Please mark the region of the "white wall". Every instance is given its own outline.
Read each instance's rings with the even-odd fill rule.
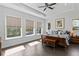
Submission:
[[[32,20],[36,21],[37,20],[42,22],[43,23],[43,27],[45,30],[45,20],[43,19],[29,14],[23,13],[19,11],[12,9],[1,6],[0,7],[0,37],[2,37],[2,42],[3,40],[2,47],[3,48],[8,47],[18,44],[30,41],[35,40],[40,38],[40,35],[36,35],[36,34],[32,36],[27,36],[29,37],[25,36],[25,20]],[[5,22],[6,16],[21,16],[22,22],[22,37],[20,38],[12,39],[6,40],[5,37]],[[43,34],[45,32],[43,29]]]
[[[51,29],[53,30],[57,30],[55,27],[55,20],[59,18],[64,18],[65,20],[65,28],[61,30],[72,30],[72,26],[73,28],[72,23],[72,19],[79,19],[79,10],[78,9],[74,9],[74,10],[69,11],[56,15],[55,15],[51,17],[49,16],[50,17],[48,21],[48,18],[46,22],[47,23],[50,22],[51,24]],[[46,31],[48,27],[46,23],[46,29]],[[78,36],[79,34],[79,33],[78,34],[79,30],[78,32],[77,30]]]

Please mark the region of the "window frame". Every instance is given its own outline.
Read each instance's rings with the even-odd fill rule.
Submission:
[[[35,22],[36,21],[32,20],[29,21],[33,21],[33,34],[27,35],[26,34],[26,21],[29,19],[25,19],[25,35],[26,37],[35,35]]]
[[[36,23],[36,33],[37,35],[41,35],[43,31],[42,29],[43,25],[41,21],[38,21]],[[41,27],[41,33],[38,33],[37,30],[38,27],[37,24],[39,22],[42,24]]]
[[[22,38],[22,24],[22,20],[21,16],[9,16],[10,17],[17,17],[15,18],[19,17],[21,20],[21,25],[20,32],[21,30],[20,34],[21,34],[20,36],[11,37],[7,37],[7,18],[8,16],[5,16],[5,39],[7,40],[11,39]]]

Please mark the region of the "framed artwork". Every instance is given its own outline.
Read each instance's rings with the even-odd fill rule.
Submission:
[[[63,29],[64,27],[64,18],[63,18],[56,19],[56,23],[55,21],[56,25],[56,28],[59,29]]]

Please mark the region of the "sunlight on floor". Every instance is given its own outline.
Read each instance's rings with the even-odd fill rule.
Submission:
[[[5,56],[7,56],[17,52],[21,51],[25,49],[23,45],[21,46],[16,47],[6,50],[5,52]]]
[[[71,55],[71,56],[78,56],[79,55],[79,53],[77,53],[79,50],[78,49],[75,49],[75,48],[71,49],[71,51],[69,52],[69,55]],[[72,52],[73,51],[73,52]]]
[[[5,51],[5,56],[8,56],[15,53],[23,50],[26,49],[26,48],[22,45],[17,47],[11,48]],[[33,46],[39,44],[41,42],[39,41],[35,41],[27,44],[30,46]]]
[[[35,41],[35,42],[28,43],[29,46],[33,46],[40,43],[39,41]]]

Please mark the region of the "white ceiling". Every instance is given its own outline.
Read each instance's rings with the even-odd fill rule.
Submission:
[[[22,12],[27,13],[34,16],[39,17],[43,19],[45,19],[44,15],[45,17],[45,14],[35,9],[31,8],[31,7],[26,5],[23,3],[0,3],[1,6],[3,6],[17,10]]]
[[[47,17],[51,17],[65,12],[71,11],[76,9],[77,11],[79,8],[79,4],[77,3],[58,3],[55,5],[51,7],[56,7],[52,10],[50,9],[46,9],[46,11],[43,11],[44,8],[37,8],[40,6],[44,6],[46,4],[42,3],[23,3],[23,4],[32,8],[39,11],[40,13],[37,14],[41,15],[42,13],[42,15],[47,18]],[[32,11],[33,11],[33,10],[32,9]],[[36,12],[36,11],[35,10],[35,12]],[[45,15],[46,15],[47,16],[45,16]]]
[[[36,16],[43,18],[49,17],[50,16],[51,17],[55,15],[60,14],[65,12],[70,11],[77,9],[79,9],[79,4],[77,3],[58,3],[54,6],[51,7],[56,7],[52,10],[48,9],[45,10],[47,11],[43,11],[44,8],[38,8],[39,6],[43,6],[45,4],[43,3],[12,3],[14,4],[10,3],[8,4],[0,4],[1,5],[3,5],[11,8],[15,8],[16,9],[24,12],[25,11],[27,13],[29,13]]]
[[[48,9],[45,11],[42,10],[45,8],[38,8],[39,6],[43,6],[45,4],[43,3],[27,3],[25,4],[35,9],[40,11],[45,14],[51,14],[49,13],[56,14],[64,12],[75,9],[76,7],[78,9],[79,8],[79,4],[77,3],[58,3],[54,6],[51,7],[56,7],[52,10]]]
[[[37,8],[40,6],[44,6],[44,3],[24,3],[24,4],[29,6],[35,9],[40,11],[40,12],[44,13],[43,10],[43,8],[39,9],[41,8]]]

